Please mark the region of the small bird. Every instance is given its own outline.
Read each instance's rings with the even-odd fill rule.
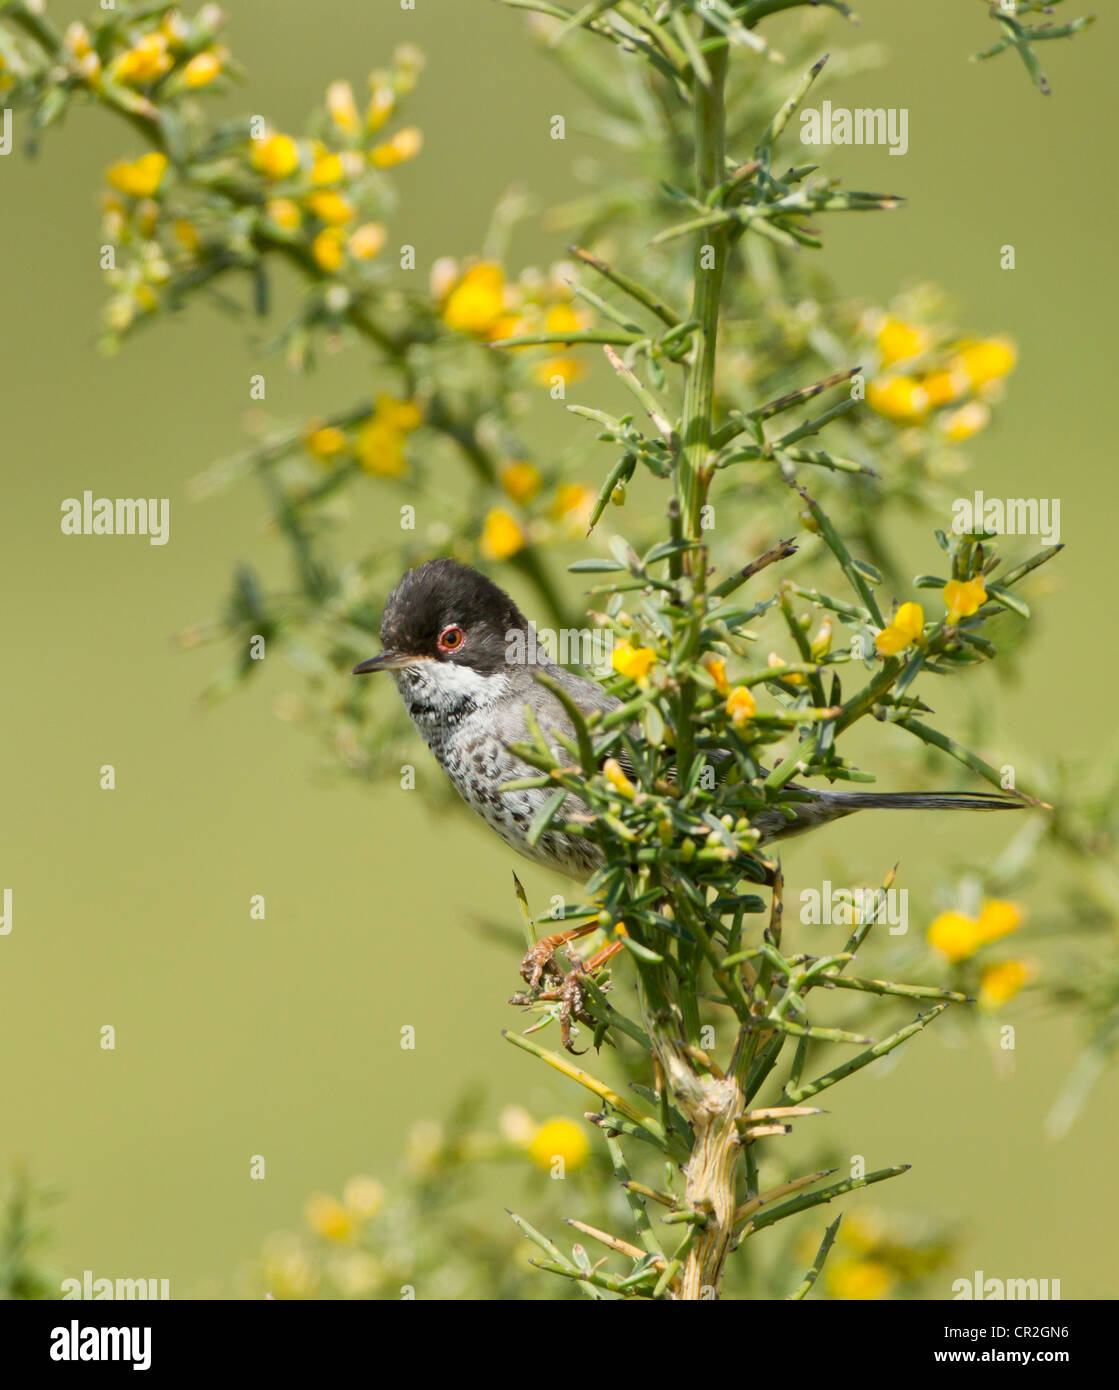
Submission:
[[[550,827],[532,845],[527,836],[535,814],[553,792],[548,787],[501,791],[503,784],[539,773],[511,752],[510,745],[531,740],[523,711],[530,706],[545,737],[554,731],[573,738],[573,724],[559,699],[534,678],[541,672],[561,687],[582,712],[611,711],[622,703],[590,679],[570,673],[549,659],[530,624],[511,598],[483,574],[447,558],[427,562],[405,573],[387,600],[380,629],[383,653],[354,667],[354,675],[389,670],[413,722],[465,802],[516,851],[584,883],[603,863],[600,847],[585,837]],[[826,791],[797,788],[804,800],[759,812],[751,822],[763,845],[865,809],[1010,809],[1023,807],[1021,799],[992,795]],[[526,956],[522,971],[534,991],[551,968],[554,949],[594,929],[593,923],[549,938]],[[587,808],[573,795],[555,820],[561,823]]]

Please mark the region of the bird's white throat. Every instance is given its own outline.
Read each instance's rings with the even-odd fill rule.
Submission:
[[[394,671],[393,676],[410,716],[425,735],[478,711],[487,709],[502,699],[509,690],[510,680],[507,672],[501,671],[486,675],[460,663],[428,660]]]

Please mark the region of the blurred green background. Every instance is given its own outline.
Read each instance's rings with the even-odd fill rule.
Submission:
[[[275,698],[300,683],[295,673],[270,668],[249,693],[211,710],[198,701],[217,654],[176,650],[174,632],[217,611],[238,558],[270,563],[260,501],[250,484],[205,505],[187,500],[187,482],[210,461],[241,446],[250,374],[267,373],[269,412],[296,418],[346,403],[369,386],[364,355],[354,351],[300,382],[236,324],[197,309],[103,360],[92,347],[102,295],[97,198],[105,165],[140,152],[118,124],[92,112],[49,135],[36,162],[17,149],[0,163],[0,342],[5,452],[2,516],[4,742],[0,887],[15,891],[15,930],[0,939],[0,1162],[18,1156],[65,1189],[53,1255],[61,1274],[170,1277],[173,1296],[231,1290],[234,1273],[271,1231],[296,1224],[305,1196],[364,1170],[391,1179],[408,1128],[445,1111],[467,1080],[486,1084],[492,1109],[515,1100],[539,1115],[582,1112],[583,1097],[501,1041],[517,960],[475,930],[482,914],[517,922],[509,871],[516,866],[537,903],[559,887],[461,815],[434,818],[418,796],[317,775],[322,750],[274,717]],[[997,687],[1007,759],[1037,751],[1089,754],[1115,745],[1114,677],[1083,660],[1099,633],[1114,567],[1113,377],[1115,152],[1113,134],[1114,24],[1042,51],[1055,95],[1041,98],[1012,55],[975,67],[965,57],[992,40],[982,6],[863,1],[861,37],[886,44],[890,64],[858,82],[850,104],[909,108],[909,154],[851,149],[834,165],[860,187],[888,187],[911,200],[898,216],[833,220],[825,264],[844,291],[875,304],[926,278],[946,287],[974,331],[1012,333],[1022,353],[998,427],[972,444],[973,483],[992,495],[1061,497],[1064,553],[1021,686]],[[1076,1050],[1068,1022],[1021,1020],[1012,1072],[1000,1077],[975,1036],[948,1028],[920,1039],[892,1070],[845,1085],[826,1136],[873,1167],[909,1160],[914,1171],[873,1195],[874,1204],[958,1219],[967,1240],[950,1280],[971,1271],[1061,1279],[1064,1297],[1114,1295],[1114,1075],[1064,1143],[1046,1142],[1041,1120]],[[439,255],[476,252],[497,197],[514,181],[548,202],[573,193],[572,163],[596,146],[570,119],[566,143],[548,139],[548,118],[584,105],[523,35],[521,17],[485,0],[355,3],[235,0],[227,38],[250,78],[227,104],[297,130],[331,78],[363,79],[401,40],[420,44],[429,63],[409,113],[426,131],[423,156],[398,174],[403,206],[391,235],[416,245],[419,274]],[[911,884],[929,886],[957,831],[941,823],[892,830],[867,817],[788,851],[789,874],[828,876],[830,854],[873,877],[900,851]],[[171,497],[171,543],[61,536],[59,503],[88,488],[98,495]],[[561,241],[529,227],[514,242],[513,264],[559,258]],[[267,1181],[249,1181],[251,1155],[266,1157]],[[250,895],[266,896],[266,921],[249,919]],[[970,825],[996,849],[1009,831]],[[116,1027],[116,1051],[99,1049],[101,1025]],[[116,791],[98,789],[104,763],[116,767]],[[417,741],[418,777],[439,775]],[[1016,247],[1017,269],[999,269],[1002,244]],[[398,1046],[404,1024],[418,1030],[414,1052]],[[81,15],[84,5],[57,4],[56,21]]]

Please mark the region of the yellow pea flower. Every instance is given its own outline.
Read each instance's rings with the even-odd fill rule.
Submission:
[[[533,366],[532,373],[533,379],[543,386],[551,388],[557,377],[567,385],[583,378],[586,370],[582,362],[571,356],[556,356],[545,359]]]
[[[542,479],[538,469],[530,461],[510,461],[501,468],[499,478],[502,488],[511,499],[520,504],[528,503],[538,492],[542,483]]]
[[[923,633],[924,621],[923,608],[918,604],[909,602],[900,606],[891,624],[877,634],[875,644],[878,655],[889,656],[896,655],[915,643]]]
[[[540,1125],[528,1147],[528,1154],[533,1163],[546,1171],[551,1169],[555,1159],[560,1158],[566,1171],[572,1171],[583,1165],[589,1156],[590,1147],[583,1129],[570,1119],[560,1117],[551,1119]]]
[[[479,546],[481,553],[489,559],[504,560],[519,552],[526,543],[526,538],[520,525],[508,511],[500,508],[490,510],[485,519]]]
[[[611,657],[613,669],[639,685],[645,682],[651,669],[658,661],[657,653],[652,649],[634,646],[627,638],[614,646]]]
[[[714,682],[717,693],[723,696],[729,695],[729,686],[726,675],[725,660],[709,652],[703,659],[703,665]]]
[[[270,180],[278,180],[286,178],[297,170],[300,162],[297,144],[293,138],[285,134],[273,133],[255,142],[251,156],[254,167]]]
[[[332,273],[340,268],[344,259],[344,234],[338,226],[327,226],[313,240],[310,248],[312,256],[320,268],[328,273]]]
[[[986,600],[988,596],[983,584],[982,578],[978,576],[966,581],[951,580],[945,585],[941,595],[948,611],[947,620],[951,625],[957,623],[960,619],[973,615]]]
[[[583,323],[571,304],[566,302],[562,302],[554,305],[548,310],[545,319],[545,330],[554,333],[576,332],[581,330]]]
[[[385,394],[380,394],[375,401],[375,417],[387,427],[402,433],[408,433],[419,427],[423,419],[422,410],[416,402],[409,400],[398,400]]]
[[[422,133],[418,127],[405,127],[395,133],[389,140],[375,146],[369,153],[369,160],[374,167],[383,169],[393,167],[416,156],[422,147],[423,140]]]
[[[1023,917],[1021,910],[1017,905],[1003,900],[987,900],[980,913],[979,926],[985,942],[996,940],[1015,931],[1021,924]]]
[[[332,226],[340,226],[352,220],[355,215],[355,209],[348,199],[333,189],[325,189],[309,194],[306,200],[308,208],[318,220]]]
[[[504,300],[504,276],[501,266],[491,262],[481,262],[468,269],[450,292],[443,307],[442,316],[447,326],[454,330],[485,337],[491,332],[503,314]]]
[[[737,686],[728,696],[725,707],[727,712],[730,716],[733,724],[737,727],[744,725],[756,712],[756,703],[749,689],[743,686]]]
[[[337,128],[344,134],[356,134],[360,127],[360,119],[353,89],[348,81],[338,80],[329,85],[326,96],[326,107],[331,119]]]
[[[819,661],[828,655],[831,649],[833,634],[833,625],[830,618],[824,618],[809,644],[810,653],[814,660]]]
[[[875,413],[900,423],[913,423],[923,419],[929,408],[929,397],[924,387],[915,377],[905,375],[873,380],[867,388],[867,403]]]
[[[351,1238],[355,1228],[354,1216],[334,1197],[323,1194],[317,1194],[308,1200],[305,1209],[305,1216],[309,1226],[316,1235],[328,1240],[342,1242]]]
[[[928,943],[954,964],[967,959],[984,943],[977,921],[957,911],[949,911],[939,915],[930,925],[927,934]]]
[[[1005,337],[969,341],[963,344],[954,363],[965,373],[973,386],[979,387],[1003,378],[1013,370],[1017,361],[1017,352],[1013,343]]]
[[[122,83],[137,85],[152,82],[167,73],[172,66],[173,61],[167,50],[168,45],[166,36],[158,31],[143,36],[129,51],[116,58],[110,69],[114,79]]]
[[[930,405],[935,407],[949,403],[966,393],[970,384],[966,373],[957,369],[940,369],[927,373],[920,378],[920,385],[924,389]]]
[[[387,238],[385,228],[379,223],[365,223],[356,229],[350,238],[348,244],[349,253],[355,260],[365,260],[373,258],[382,250]]]
[[[117,162],[107,172],[107,180],[112,187],[133,197],[144,198],[153,196],[158,189],[168,166],[168,159],[162,152],[152,151],[131,162]]]
[[[552,519],[564,523],[566,528],[574,535],[581,535],[586,532],[597,494],[593,489],[582,483],[568,483],[560,485],[557,489],[555,498],[549,510]]]
[[[365,423],[358,432],[355,443],[355,452],[363,470],[373,476],[396,477],[403,475],[407,469],[404,434],[374,417]]]
[[[379,83],[371,86],[371,97],[366,116],[366,127],[369,132],[374,132],[382,127],[395,108],[396,94],[390,86]]]
[[[989,964],[981,971],[979,991],[979,1003],[986,1009],[995,1010],[1011,1000],[1033,976],[1035,971],[1029,963],[1019,960],[1007,960]]]
[[[213,50],[196,54],[182,69],[182,78],[187,88],[196,89],[207,85],[219,76],[223,66],[220,58]]]
[[[974,400],[965,404],[945,417],[940,423],[940,427],[947,438],[954,442],[963,442],[972,437],[986,427],[990,420],[990,410],[983,402]]]
[[[315,424],[309,428],[304,438],[304,445],[308,453],[318,461],[326,463],[331,461],[348,450],[348,441],[344,432],[338,427]]]
[[[788,664],[775,652],[769,652],[766,665],[777,673]],[[780,677],[789,684],[796,685],[805,685],[805,676],[801,673],[790,673]]]
[[[297,232],[302,222],[302,215],[298,206],[294,200],[286,198],[276,198],[268,201],[265,206],[265,214],[277,227],[286,232]]]
[[[930,337],[928,330],[920,326],[907,323],[891,316],[886,318],[877,335],[882,365],[886,366],[916,356],[929,345]]]

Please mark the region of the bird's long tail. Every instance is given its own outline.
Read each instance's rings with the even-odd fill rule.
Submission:
[[[936,792],[892,793],[849,791],[822,791],[817,794],[823,802],[842,810],[881,809],[931,809],[984,811],[1026,808],[1030,803],[1020,798],[995,794],[976,794],[964,792]]]

